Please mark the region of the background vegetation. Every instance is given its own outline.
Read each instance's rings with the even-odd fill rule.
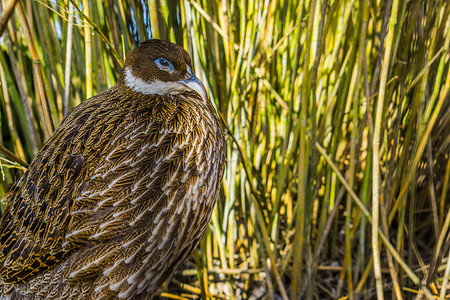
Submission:
[[[450,130],[450,2],[445,0],[231,0],[157,0],[71,1],[29,0],[18,1],[9,22],[7,14],[17,0],[3,0],[1,17],[0,64],[0,144],[28,163],[67,112],[83,100],[113,85],[118,77],[126,52],[150,37],[166,39],[182,44],[191,54],[196,73],[204,83],[223,120],[227,135],[227,164],[223,187],[210,227],[194,256],[163,289],[161,296],[176,299],[200,297],[226,299],[322,299],[343,298],[356,299],[449,298],[450,246],[449,156]],[[0,155],[0,197],[23,170],[14,156]],[[49,111],[52,121],[45,117]]]

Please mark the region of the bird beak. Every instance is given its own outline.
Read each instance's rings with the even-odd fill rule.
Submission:
[[[192,70],[188,65],[187,68],[189,76],[188,78],[182,81],[178,82],[181,83],[186,86],[190,89],[197,92],[203,99],[206,103],[208,99],[207,93],[205,88],[201,81],[194,75]]]

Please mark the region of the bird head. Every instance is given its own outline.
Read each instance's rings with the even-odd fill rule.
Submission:
[[[165,41],[156,39],[143,41],[139,47],[130,51],[127,55],[123,72],[124,83],[132,90],[136,92],[148,95],[155,94],[179,94],[190,91],[197,92],[206,103],[208,98],[205,87],[197,77],[193,74],[191,59],[188,53],[179,45]]]

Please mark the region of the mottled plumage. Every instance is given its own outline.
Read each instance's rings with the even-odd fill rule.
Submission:
[[[159,40],[150,40],[128,54],[123,73],[115,86],[81,103],[64,119],[19,180],[3,198],[8,204],[0,223],[0,295],[15,299],[150,299],[155,292],[192,253],[205,231],[218,195],[224,168],[224,138],[215,110],[207,98],[204,88],[192,74],[189,55],[179,46]],[[167,68],[166,60],[173,68]]]

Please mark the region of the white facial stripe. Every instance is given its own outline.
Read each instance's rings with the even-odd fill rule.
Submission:
[[[132,74],[131,70],[127,67],[125,70],[125,82],[128,87],[134,91],[137,92],[148,95],[153,94],[179,94],[188,90],[189,88],[185,85],[181,83],[177,82],[164,82],[157,80],[150,83],[146,82],[140,78],[137,77]]]
[[[132,90],[146,95],[155,94],[170,94],[174,95],[182,93],[191,90],[196,91],[202,98],[205,103],[207,103],[208,99],[206,90],[202,83],[199,80],[199,79],[192,74],[192,70],[188,67],[191,77],[185,80],[177,82],[164,82],[157,80],[150,82],[146,82],[140,78],[133,75],[131,70],[127,66],[125,69],[125,84]]]

